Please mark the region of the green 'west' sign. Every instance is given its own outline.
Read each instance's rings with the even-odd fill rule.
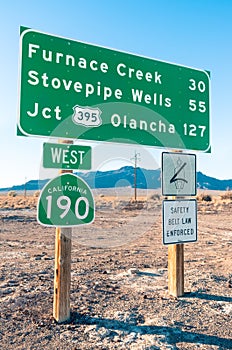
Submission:
[[[44,143],[43,146],[43,164],[44,168],[68,169],[72,169],[91,170],[91,147],[87,146],[72,145],[68,144],[64,144]]]
[[[205,71],[165,62],[59,37],[46,34],[30,29],[21,28],[21,54],[20,101],[18,126],[20,131],[25,135],[56,137],[125,143],[134,143],[149,146],[207,151],[210,147],[210,127],[209,123],[210,109],[209,93],[210,87],[209,74]]]

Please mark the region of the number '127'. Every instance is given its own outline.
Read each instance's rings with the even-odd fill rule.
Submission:
[[[184,128],[184,135],[187,136],[191,136],[195,137],[200,135],[200,137],[203,137],[204,135],[205,129],[206,131],[206,126],[201,125],[189,124],[185,123],[183,126]]]

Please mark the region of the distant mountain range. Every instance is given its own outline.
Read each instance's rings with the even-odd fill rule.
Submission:
[[[74,173],[79,176],[88,183],[91,188],[103,188],[126,187],[134,187],[134,167],[130,166],[126,166],[116,170],[102,171],[76,172],[78,173]],[[158,189],[161,187],[161,169],[151,170],[144,169],[138,167],[136,172],[137,184],[137,188]],[[223,190],[232,189],[232,180],[221,180],[205,175],[201,172],[197,172],[197,188],[201,189],[212,190]],[[39,190],[46,184],[48,180],[31,180],[26,183],[26,191],[33,190]],[[3,192],[14,190],[15,191],[24,191],[25,187],[25,183],[21,185],[14,186],[7,188],[1,188],[0,191]]]

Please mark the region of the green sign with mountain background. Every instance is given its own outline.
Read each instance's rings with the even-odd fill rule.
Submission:
[[[207,71],[187,67],[115,50],[47,34],[31,29],[21,28],[20,47],[20,95],[18,127],[22,135],[56,137],[68,139],[80,139],[94,141],[104,141],[166,148],[185,149],[200,151],[210,151],[210,79]]]

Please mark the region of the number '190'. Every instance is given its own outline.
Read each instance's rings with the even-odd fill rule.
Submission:
[[[80,197],[76,199],[75,208],[75,214],[78,219],[83,220],[88,216],[89,212],[89,202],[87,198],[85,197]],[[71,199],[68,197],[63,195],[63,196],[58,197],[56,203],[57,207],[64,211],[60,214],[60,218],[62,219],[67,215],[70,210],[71,206]],[[46,197],[47,203],[47,218],[50,219],[51,217],[52,201],[52,197],[51,195]],[[81,215],[79,212],[79,207],[82,200],[85,204],[85,212]]]

